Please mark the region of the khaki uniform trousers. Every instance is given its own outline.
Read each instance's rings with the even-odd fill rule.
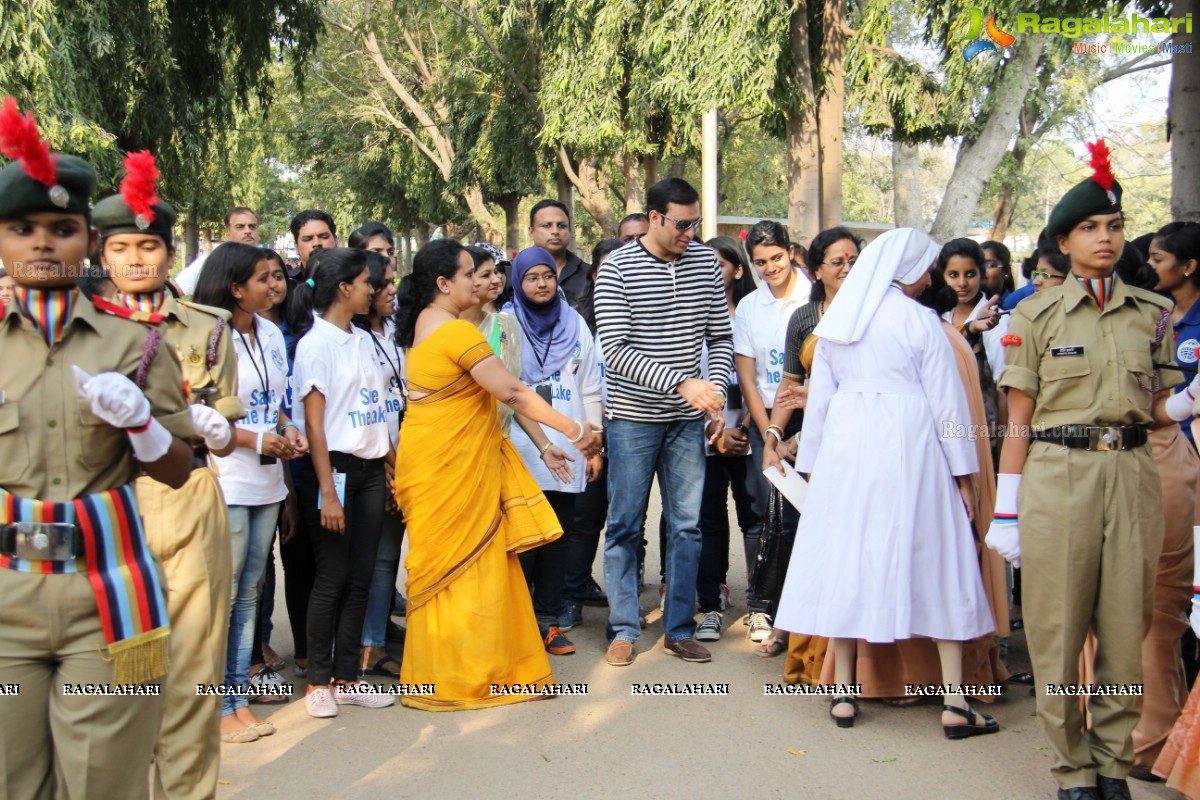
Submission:
[[[1096,684],[1142,684],[1141,641],[1150,628],[1157,563],[1163,537],[1162,497],[1158,471],[1148,445],[1130,450],[1099,452],[1067,448],[1044,442],[1032,442],[1024,470],[1019,501],[1021,534],[1023,597],[1027,638],[1036,682],[1038,714],[1056,759],[1052,772],[1061,787],[1095,786],[1096,775],[1125,779],[1134,761],[1131,735],[1140,717],[1141,697],[1127,694],[1089,697],[1086,705],[1095,724],[1085,732],[1084,717],[1078,695],[1050,696],[1046,686],[1079,684],[1080,656],[1089,628],[1097,637]]]
[[[0,684],[5,685],[5,696],[0,696],[0,798],[16,800],[90,800],[95,797],[140,800],[148,796],[148,784],[143,770],[149,765],[164,706],[162,696],[65,696],[63,685],[107,686],[113,683],[113,666],[102,654],[104,640],[94,594],[85,573],[59,575],[26,574],[0,568]]]
[[[220,748],[219,728],[222,704],[221,696],[197,696],[197,685],[220,685],[224,678],[230,608],[232,550],[226,505],[215,475],[208,469],[194,469],[188,482],[177,491],[146,477],[137,480],[137,495],[149,547],[162,562],[166,576],[171,629],[170,668],[164,689],[166,706],[154,753],[154,795],[172,800],[214,798],[218,779]]]

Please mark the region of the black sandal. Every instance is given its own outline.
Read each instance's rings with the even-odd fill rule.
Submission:
[[[835,721],[839,728],[849,728],[853,727],[860,706],[854,696],[844,695],[831,698],[830,715]],[[839,717],[833,713],[833,708],[842,703],[848,703],[852,705],[855,713],[849,717]]]
[[[969,707],[961,708],[947,704],[943,706],[944,711],[951,712],[968,720],[966,725],[943,725],[944,735],[949,739],[956,740],[981,735],[994,733],[999,731],[999,724],[994,718],[981,713],[977,713]],[[978,719],[982,719],[985,724],[981,726],[975,724]]]

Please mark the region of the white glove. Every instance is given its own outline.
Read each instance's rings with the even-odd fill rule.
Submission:
[[[1170,418],[1178,422],[1183,420],[1192,415],[1194,405],[1200,394],[1200,374],[1197,375],[1185,390],[1171,395],[1165,402],[1165,411]]]
[[[231,439],[233,431],[227,419],[212,407],[201,405],[191,405],[189,408],[194,426],[198,434],[203,437],[208,448],[212,450],[220,450],[226,447]]]
[[[994,519],[985,540],[985,544],[1019,569],[1020,566],[1020,535],[1017,517],[1017,499],[1022,475],[1001,473],[997,477],[997,494]]]
[[[124,429],[142,427],[151,416],[150,405],[144,394],[134,383],[124,376],[114,372],[108,372],[92,376],[73,364],[79,394],[89,400],[92,412],[111,426]]]
[[[129,436],[135,457],[143,463],[152,463],[162,458],[169,451],[173,438],[172,434],[151,416],[149,402],[142,391],[129,379],[115,372],[108,372],[93,376],[76,366],[72,365],[79,394],[89,401],[92,412],[109,425],[126,430]]]

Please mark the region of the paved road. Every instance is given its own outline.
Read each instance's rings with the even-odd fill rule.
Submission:
[[[739,541],[730,553],[737,606],[725,615],[725,633],[710,664],[687,664],[665,653],[657,610],[637,646],[638,658],[628,669],[604,664],[604,609],[586,608],[584,625],[570,632],[579,652],[551,660],[559,683],[587,683],[589,694],[479,711],[429,713],[396,706],[380,710],[347,708],[334,720],[309,719],[302,706],[303,682],[292,677],[290,665],[283,672],[296,686],[296,699],[285,706],[255,706],[278,727],[278,734],[248,745],[224,745],[219,799],[261,800],[316,798],[503,798],[519,800],[538,798],[819,798],[823,800],[971,798],[975,800],[1053,798],[1055,786],[1048,770],[1051,762],[1026,687],[1006,687],[1006,695],[987,709],[1003,726],[999,734],[951,743],[942,736],[938,700],[905,709],[864,701],[856,728],[839,731],[829,718],[826,699],[764,696],[764,684],[782,682],[783,658],[756,658],[741,622],[745,581]],[[631,683],[690,683],[729,684],[729,696],[631,696]],[[273,645],[284,655],[292,654],[280,581]],[[1131,782],[1137,800],[1181,797],[1163,786]],[[1022,634],[1012,638],[1012,668],[1029,666]],[[643,609],[657,606],[657,585],[642,594]],[[651,536],[649,564],[657,565],[657,541]],[[649,519],[658,518],[657,498],[653,500]]]

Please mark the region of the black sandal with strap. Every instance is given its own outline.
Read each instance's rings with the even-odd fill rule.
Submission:
[[[967,725],[943,725],[944,735],[949,739],[956,740],[981,735],[994,733],[1000,730],[998,722],[994,718],[981,713],[977,713],[969,707],[961,708],[947,704],[943,706],[944,711],[951,712],[967,720]],[[982,719],[985,724],[981,726],[975,724],[978,719]]]
[[[835,721],[839,728],[849,728],[853,727],[859,708],[858,701],[853,696],[845,695],[840,696],[836,696],[831,699],[830,715]],[[842,703],[847,703],[851,704],[854,710],[854,715],[847,717],[839,717],[833,713],[833,708]]]

